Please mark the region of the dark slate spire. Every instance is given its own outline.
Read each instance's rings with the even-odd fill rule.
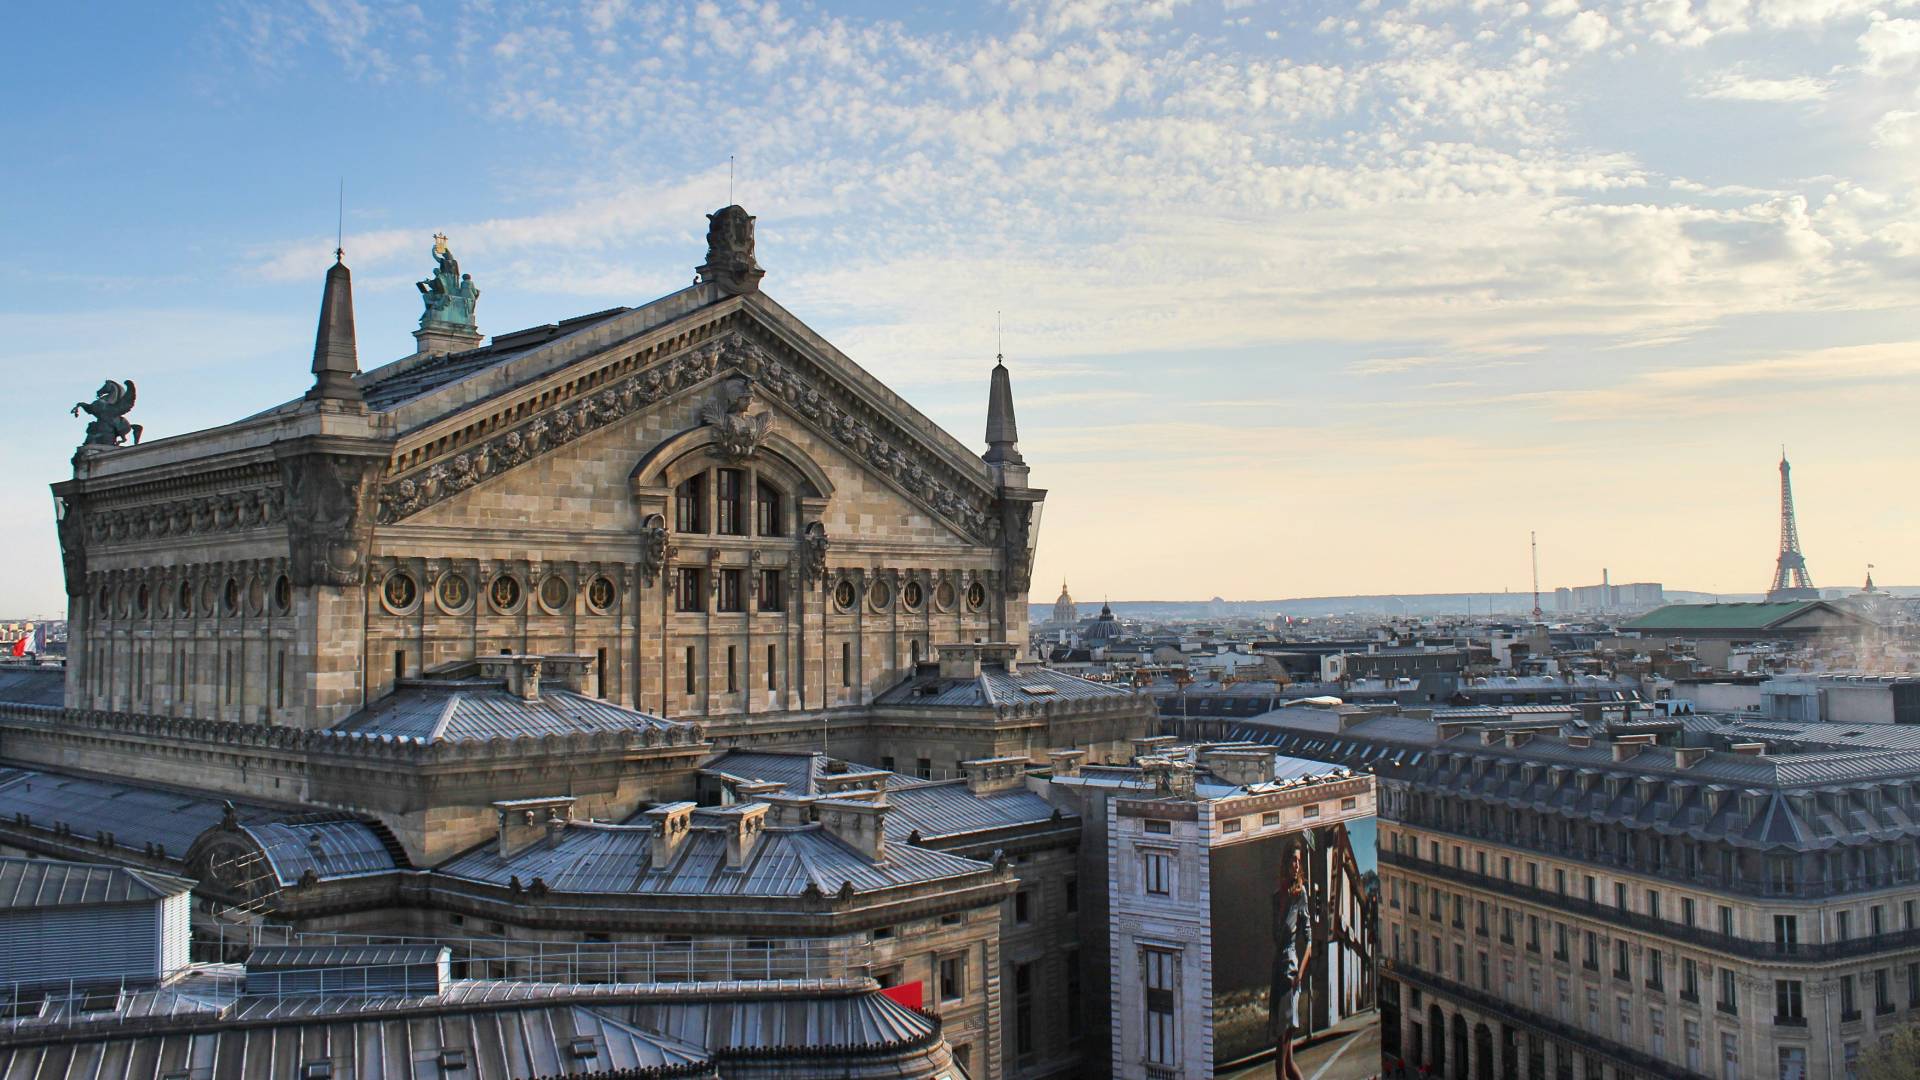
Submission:
[[[983,458],[988,464],[1003,465],[1024,465],[1024,460],[1017,447],[1018,436],[1009,375],[1002,356],[996,356],[996,364],[991,376],[989,410],[986,425],[986,438],[989,448]]]
[[[352,378],[358,371],[356,342],[352,303],[350,273],[341,260],[342,251],[336,248],[336,262],[327,272],[312,364],[316,382],[306,395],[309,400],[327,399],[360,403],[363,396]]]

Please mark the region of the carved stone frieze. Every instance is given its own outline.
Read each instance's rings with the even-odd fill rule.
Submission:
[[[917,502],[979,542],[988,544],[999,538],[1002,526],[991,492],[918,448],[905,428],[881,418],[798,362],[788,363],[736,331],[625,378],[586,397],[565,401],[461,452],[388,478],[380,490],[378,519],[381,524],[399,521],[475,485],[484,479],[528,461],[731,369],[753,380],[757,397],[779,400],[802,421],[887,478]],[[753,423],[755,446],[766,433],[758,417],[727,413]]]
[[[104,510],[86,515],[86,537],[95,544],[215,534],[268,527],[279,524],[285,516],[283,491],[269,487],[248,490],[223,492]]]

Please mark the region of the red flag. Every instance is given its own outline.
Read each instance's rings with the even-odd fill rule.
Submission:
[[[30,627],[14,642],[11,651],[11,656],[17,658],[24,657],[27,653],[29,644],[33,636],[33,632]]]

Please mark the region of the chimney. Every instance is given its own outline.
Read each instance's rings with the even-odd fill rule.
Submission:
[[[769,807],[762,803],[748,803],[717,810],[711,809],[702,811],[707,818],[718,818],[723,822],[726,841],[726,869],[737,871],[744,869],[764,828]]]
[[[892,774],[884,770],[861,770],[836,773],[822,773],[814,777],[814,789],[817,794],[824,797],[856,798],[866,796],[877,796],[884,791],[886,781]]]
[[[503,653],[498,655],[480,657],[477,662],[481,678],[504,681],[509,692],[525,701],[534,702],[540,700],[541,676],[543,657]]]
[[[1076,749],[1057,749],[1048,751],[1048,756],[1052,775],[1056,777],[1070,777],[1079,775],[1081,766],[1087,757],[1087,751]]]
[[[539,843],[556,844],[572,818],[573,796],[546,797],[496,801],[491,804],[498,816],[497,849],[500,858],[508,859]]]
[[[1239,786],[1249,786],[1273,782],[1275,775],[1274,755],[1271,751],[1251,750],[1207,750],[1200,755],[1200,762],[1207,770],[1227,783]]]
[[[1007,756],[992,758],[966,760],[961,763],[966,775],[966,781],[969,792],[976,796],[984,796],[1016,789],[1024,789],[1028,759],[1022,756]]]
[[[1334,708],[1338,719],[1339,730],[1346,730],[1366,719],[1371,715],[1370,710],[1358,705],[1341,705]]]
[[[828,833],[876,863],[882,862],[886,859],[885,818],[890,806],[883,800],[823,799],[815,800],[814,807],[816,818]]]
[[[814,822],[813,806],[816,800],[813,796],[769,794],[760,797],[767,810],[766,825],[780,827],[803,826]]]
[[[670,864],[675,854],[689,834],[694,803],[684,801],[664,804],[651,808],[645,812],[651,826],[650,865],[656,869],[663,869]]]
[[[1763,741],[1733,743],[1728,747],[1733,753],[1749,756],[1763,756],[1767,751],[1767,744]]]
[[[1703,747],[1677,747],[1674,751],[1675,763],[1678,768],[1690,769],[1706,758],[1710,751]]]
[[[940,677],[948,679],[976,679],[981,674],[980,651],[978,645],[971,643],[950,643],[937,646]]]
[[[1134,760],[1139,761],[1143,759],[1158,757],[1178,743],[1174,736],[1145,736],[1133,738],[1131,742]]]
[[[358,367],[350,275],[342,260],[342,251],[336,249],[336,261],[326,275],[311,370],[315,377],[315,383],[305,396],[309,400],[331,400],[354,405],[364,405],[362,394],[354,380]]]
[[[1592,740],[1590,736],[1584,735],[1569,735],[1566,740],[1569,747],[1578,748],[1586,748],[1591,746]]]

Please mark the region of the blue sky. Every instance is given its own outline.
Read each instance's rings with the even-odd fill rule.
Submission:
[[[997,4],[473,3],[421,6],[311,2],[31,6],[8,13],[0,66],[0,330],[13,378],[4,411],[14,446],[0,497],[19,539],[0,573],[0,616],[53,611],[61,601],[48,495],[83,427],[64,413],[108,376],[140,383],[137,417],[156,436],[228,420],[301,391],[341,178],[364,364],[408,352],[432,233],[443,229],[479,286],[481,328],[495,333],[660,295],[687,282],[736,155],[736,198],[757,215],[766,290],[967,442],[979,442],[998,311],[1035,483],[1051,488],[1037,580],[1070,577],[1081,596],[1250,598],[1347,592],[1526,588],[1528,530],[1539,530],[1546,583],[1641,579],[1725,592],[1761,589],[1772,566],[1778,445],[1793,453],[1807,553],[1818,583],[1920,582],[1913,553],[1920,269],[1920,2],[1841,0],[1292,4],[1030,0]]]

